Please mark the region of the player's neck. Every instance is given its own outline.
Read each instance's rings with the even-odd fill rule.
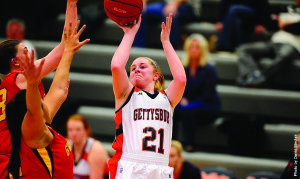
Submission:
[[[85,147],[87,143],[87,138],[85,138],[85,139],[79,142],[80,143],[76,143],[72,144],[74,145],[73,150],[74,148],[74,152],[82,152],[80,151],[84,150]]]
[[[148,86],[144,88],[141,88],[141,90],[145,91],[151,94],[154,94],[154,90],[153,87]]]

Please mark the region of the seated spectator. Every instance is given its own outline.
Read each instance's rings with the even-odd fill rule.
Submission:
[[[200,5],[200,1],[186,0],[144,0],[144,6],[142,14],[142,21],[139,30],[137,34],[133,45],[136,47],[149,47],[148,41],[147,37],[149,37],[150,31],[148,31],[150,25],[152,24],[159,25],[167,17],[169,13],[173,13],[172,28],[172,32],[170,36],[170,40],[175,50],[179,48],[180,40],[180,25],[186,23],[196,21],[199,17]]]
[[[267,81],[280,72],[295,59],[300,59],[300,35],[299,31],[300,27],[300,15],[296,9],[291,11],[291,10],[287,13],[280,14],[279,19],[279,24],[280,30],[272,35],[271,41],[267,42],[261,42],[246,44],[242,45],[237,51],[238,55],[239,75],[237,79],[238,85],[243,86],[258,86]],[[272,64],[262,71],[259,67],[259,61],[263,58],[269,58],[273,61]],[[300,2],[296,1],[296,4],[299,8]]]
[[[67,122],[67,135],[70,140],[70,145],[72,149],[74,158],[74,169],[73,167],[74,175],[74,179],[79,179],[84,177],[92,179],[99,179],[108,178],[108,167],[107,163],[108,159],[108,154],[101,142],[96,140],[91,137],[91,130],[88,123],[87,119],[83,116],[78,114],[73,114],[75,115],[70,116]]]
[[[276,21],[272,20],[271,16],[269,3],[268,0],[262,0],[258,1],[252,0],[221,0],[219,14],[220,18],[220,22],[216,23],[216,30],[219,34],[216,44],[216,51],[227,51],[231,52],[235,51],[235,48],[244,43],[249,42],[249,38],[254,32],[258,35],[262,35],[266,30],[266,28],[273,30],[273,29],[277,30]]]
[[[185,149],[187,151],[193,151],[193,146],[197,124],[205,124],[212,123],[219,116],[220,108],[220,99],[218,94],[216,90],[217,80],[217,73],[214,66],[208,63],[208,44],[206,40],[202,35],[198,34],[191,34],[186,40],[184,44],[184,51],[185,53],[182,62],[185,67],[185,70],[187,78],[187,82],[184,94],[179,104],[175,109],[174,116],[174,131],[175,137],[178,123],[177,119],[181,119],[183,128],[183,132],[184,142],[186,146]]]
[[[300,148],[300,132],[298,132],[294,139],[295,144],[294,147],[294,153],[292,158],[288,163],[286,167],[281,175],[280,179],[297,179],[299,178],[300,170],[299,172],[300,166],[299,168]]]
[[[20,19],[14,18],[15,19],[10,19],[7,24],[6,29],[6,38],[9,40],[17,40],[24,44],[27,47],[28,51],[34,50],[35,54],[35,60],[39,59],[38,58],[37,52],[34,46],[30,41],[25,39],[25,31],[26,29],[24,21]]]
[[[171,142],[171,146],[169,160],[169,165],[174,168],[174,179],[201,179],[201,173],[200,169],[189,162],[184,160],[181,155],[183,150],[182,146],[180,142],[175,140],[172,140]]]

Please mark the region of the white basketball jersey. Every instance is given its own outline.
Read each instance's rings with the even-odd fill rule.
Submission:
[[[122,152],[121,160],[126,153],[138,160],[143,160],[149,163],[152,161],[163,161],[163,164],[169,165],[169,157],[172,134],[172,109],[169,101],[164,91],[157,92],[153,95],[134,87],[131,92],[127,100],[120,109],[116,112],[115,121],[117,126],[116,137],[113,146],[114,149]]]
[[[87,142],[80,160],[79,159],[78,163],[75,163],[73,169],[74,175],[74,179],[79,179],[89,177],[90,173],[90,168],[88,162],[88,155],[94,142],[96,140],[90,137],[87,140]],[[70,144],[73,150],[73,143],[70,143]]]

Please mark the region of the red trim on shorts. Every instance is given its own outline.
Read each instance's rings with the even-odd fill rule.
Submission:
[[[121,151],[116,151],[115,155],[109,160],[108,165],[110,174],[109,178],[111,179],[115,179],[118,165],[118,161],[120,160],[122,153]]]

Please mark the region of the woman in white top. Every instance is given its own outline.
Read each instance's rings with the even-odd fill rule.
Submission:
[[[74,179],[83,179],[87,178],[94,179],[99,179],[108,178],[108,165],[107,167],[108,154],[101,142],[91,137],[91,130],[87,120],[85,117],[79,114],[75,114],[70,116],[67,122],[67,133],[71,147],[73,152],[74,160],[74,165],[73,169],[74,175]]]

